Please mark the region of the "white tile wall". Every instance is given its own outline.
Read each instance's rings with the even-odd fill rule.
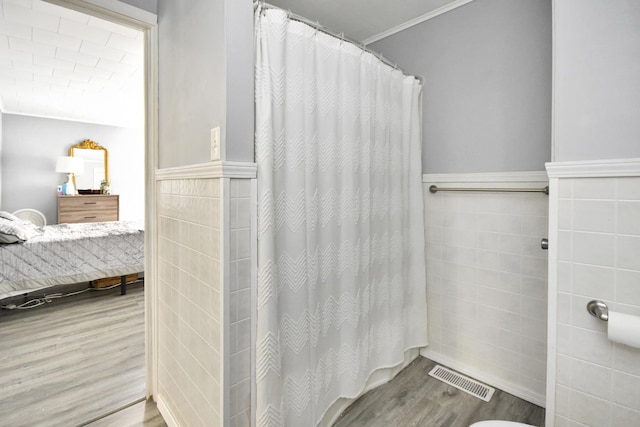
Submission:
[[[425,183],[425,203],[429,346],[424,354],[442,363],[456,364],[453,368],[459,369],[512,393],[539,404],[544,404],[546,365],[547,253],[540,248],[540,239],[547,236],[548,198],[543,194],[495,193],[429,193],[428,188],[433,182]],[[529,186],[540,187],[547,184],[532,182]],[[514,182],[507,183],[493,185],[512,187]]]
[[[230,419],[231,427],[249,427],[251,423],[251,332],[252,328],[251,307],[251,216],[252,209],[251,200],[251,179],[231,179],[230,186],[229,210],[230,252],[229,262],[230,274]]]
[[[618,178],[568,178],[559,180],[559,222],[557,304],[556,404],[555,427],[568,426],[631,427],[640,425],[640,350],[608,341],[606,334],[606,324],[589,315],[586,310],[586,303],[593,298],[605,301],[610,309],[640,316],[640,222],[640,177],[623,177]]]
[[[157,286],[159,302],[158,321],[159,346],[158,353],[158,393],[178,423],[187,426],[211,426],[222,425],[222,357],[221,340],[223,316],[221,300],[222,284],[220,279],[221,259],[221,179],[172,179],[160,181],[158,185],[158,281]]]
[[[229,425],[233,427],[251,427],[252,319],[252,202],[251,179],[166,179],[158,183],[159,225],[159,332],[160,338],[158,383],[160,397],[180,425],[191,426]]]

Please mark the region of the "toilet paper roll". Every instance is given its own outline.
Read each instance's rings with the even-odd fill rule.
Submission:
[[[637,348],[640,348],[640,317],[616,312],[609,311],[608,320],[608,338],[612,341],[620,343]]]

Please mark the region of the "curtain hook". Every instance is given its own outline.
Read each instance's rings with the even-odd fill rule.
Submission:
[[[254,12],[256,11],[261,15],[263,14],[265,9],[264,4],[264,0],[255,0],[253,4],[254,4]]]

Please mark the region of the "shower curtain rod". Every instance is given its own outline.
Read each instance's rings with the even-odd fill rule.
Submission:
[[[397,64],[392,62],[383,56],[381,53],[375,52],[368,48],[363,44],[344,36],[344,33],[337,33],[322,25],[316,21],[315,22],[294,13],[289,10],[286,10],[289,19],[303,23],[310,26],[315,29],[323,32],[331,36],[354,45],[360,48],[364,51],[371,54],[376,57],[382,62],[387,65],[402,72],[406,76],[410,75],[403,70],[399,68]],[[259,7],[272,9],[285,10],[276,6],[272,5],[261,0],[254,2],[254,10]],[[421,86],[423,84],[423,80],[421,76],[411,75],[420,82]]]
[[[536,193],[543,193],[547,195],[549,194],[549,187],[547,186],[543,188],[463,188],[465,187],[457,188],[445,188],[439,187],[435,185],[431,185],[428,190],[432,193],[436,193],[441,191],[462,192],[513,192]]]

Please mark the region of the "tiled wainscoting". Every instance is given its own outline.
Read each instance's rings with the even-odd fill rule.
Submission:
[[[551,203],[557,205],[557,218],[551,218],[551,234],[558,249],[550,252],[550,262],[556,259],[550,275],[550,290],[557,298],[549,307],[556,307],[550,318],[556,338],[551,336],[550,369],[555,365],[555,381],[549,394],[556,393],[549,406],[555,406],[555,417],[549,417],[548,427],[583,426],[615,427],[622,426],[640,426],[640,350],[609,341],[607,337],[607,323],[592,317],[586,310],[587,302],[593,299],[603,300],[611,310],[640,316],[640,159],[605,165],[594,163],[573,164],[551,163],[548,167],[553,193]]]
[[[435,184],[441,187],[521,187],[544,188],[547,184],[545,172],[523,173],[424,175],[424,185],[429,346],[421,353],[428,357],[539,405],[545,403],[547,295],[547,252],[541,249],[540,240],[547,236],[548,216],[548,196],[542,193],[429,192],[429,186]]]
[[[159,408],[169,425],[250,427],[251,423],[252,318],[252,225],[255,217],[252,200],[252,179],[226,177],[223,169],[208,164],[157,171],[158,226],[157,333],[157,398]]]
[[[158,274],[157,279],[158,315],[158,397],[179,425],[204,426],[212,420],[222,420],[222,364],[221,343],[223,318],[221,268],[221,179],[168,179],[157,182],[158,220]]]
[[[252,222],[252,180],[246,179],[230,179],[229,229],[229,320],[230,390],[229,402],[230,420],[230,427],[249,427],[251,423],[251,372],[253,352],[252,347],[252,315],[254,311],[251,304],[252,298],[252,234],[251,230]]]

